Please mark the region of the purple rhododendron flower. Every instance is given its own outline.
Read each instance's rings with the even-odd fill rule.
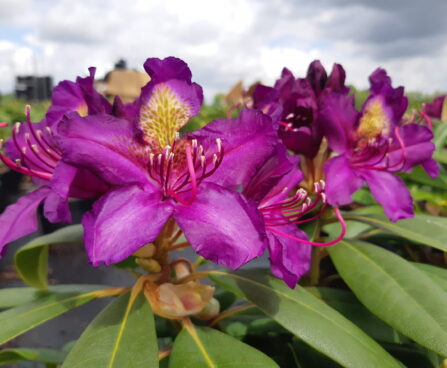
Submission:
[[[258,209],[262,215],[267,234],[271,268],[273,274],[284,281],[290,288],[294,288],[299,280],[309,269],[311,257],[311,247],[307,241],[307,234],[299,229],[296,224],[302,216],[314,208],[318,201],[314,202],[313,206],[309,206],[305,192],[300,189],[296,196],[288,197],[288,193],[302,181],[304,175],[298,168],[298,157],[288,157],[283,146],[278,146],[276,154],[268,158],[248,184],[244,187],[243,194],[257,204]],[[283,234],[274,231],[278,228]],[[287,237],[282,234],[291,236]]]
[[[192,76],[187,64],[176,58],[170,57],[163,60],[152,58],[147,60],[144,66],[152,80],[143,88],[134,113],[126,114],[119,118],[106,114],[84,117],[75,114],[68,116],[58,127],[58,142],[63,154],[63,160],[69,164],[89,169],[113,188],[100,198],[83,218],[84,236],[88,255],[93,265],[116,263],[128,257],[141,247],[155,240],[168,219],[173,217],[197,253],[216,263],[235,269],[262,254],[268,244],[262,218],[255,204],[234,190],[249,180],[256,172],[256,168],[272,154],[279,140],[270,118],[259,111],[243,110],[238,118],[217,120],[195,132],[180,138],[178,132],[199,110],[203,99],[201,87],[191,81]]]
[[[68,197],[81,198],[96,198],[109,188],[96,177],[85,169],[73,167],[61,161],[61,153],[54,139],[54,130],[60,122],[65,113],[72,112],[82,115],[110,111],[111,107],[109,103],[93,89],[94,69],[91,69],[89,78],[78,78],[77,83],[64,81],[55,87],[52,96],[52,102],[45,119],[38,123],[31,123],[29,106],[27,107],[25,123],[18,123],[13,127],[12,136],[6,143],[6,155],[0,154],[0,158],[6,166],[25,175],[30,176],[39,188],[23,197],[16,203],[7,207],[0,217],[0,254],[4,252],[6,244],[37,230],[38,225],[37,210],[40,204],[44,203],[44,215],[51,222],[71,222],[71,216],[68,205]]]
[[[416,165],[422,165],[431,177],[438,175],[438,165],[432,158],[435,147],[432,142],[433,134],[427,127],[411,123],[403,125],[402,117],[407,107],[407,99],[403,94],[403,87],[393,88],[390,79],[383,69],[377,69],[370,77],[370,95],[359,112],[354,108],[354,97],[334,93],[325,97],[320,114],[329,147],[339,155],[326,162],[325,168],[327,188],[326,193],[330,204],[337,206],[352,203],[352,195],[366,182],[375,198],[384,208],[385,213],[392,221],[413,216],[413,205],[411,196],[403,181],[394,173],[410,171]]]
[[[331,92],[346,94],[350,91],[344,84],[345,78],[345,72],[341,65],[335,63],[329,78],[320,61],[316,60],[310,64],[306,78],[295,78],[290,70],[284,68],[280,79],[275,82],[274,88],[259,85],[254,92],[254,107],[262,110],[272,116],[273,120],[278,123],[278,134],[287,148],[298,154],[302,154],[309,158],[314,158],[318,152],[323,136],[321,128],[318,122],[318,114],[321,98]]]

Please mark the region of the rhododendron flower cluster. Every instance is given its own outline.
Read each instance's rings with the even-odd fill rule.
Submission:
[[[203,100],[202,88],[192,81],[192,74],[186,63],[170,56],[163,60],[151,58],[143,64],[151,79],[135,102],[124,104],[118,99],[110,103],[93,89],[94,69],[87,78],[78,78],[76,82],[63,81],[54,89],[51,106],[43,122],[32,123],[30,109],[26,110],[26,122],[16,124],[0,158],[6,166],[32,178],[38,188],[7,208],[0,218],[0,250],[4,251],[6,244],[37,229],[37,208],[43,202],[45,216],[52,222],[71,222],[68,198],[94,198],[93,207],[83,216],[84,238],[89,261],[95,266],[117,263],[164,239],[178,239],[181,233],[197,254],[219,265],[236,270],[268,250],[272,273],[293,288],[310,267],[312,246],[330,246],[343,238],[346,228],[338,206],[350,205],[353,195],[365,182],[392,221],[413,216],[413,206],[410,193],[396,173],[408,171],[420,164],[433,177],[437,175],[437,165],[431,158],[434,148],[429,127],[402,119],[408,104],[402,87],[393,88],[385,70],[379,69],[372,74],[370,95],[359,112],[355,109],[354,100],[345,84],[345,70],[336,63],[329,77],[319,61],[312,62],[305,78],[295,78],[287,68],[273,87],[257,86],[252,105],[242,109],[237,117],[209,122],[197,131],[183,134],[182,129],[200,110]],[[341,235],[334,239],[310,239],[300,226],[320,219],[323,214],[342,225]],[[162,274],[166,260],[159,255],[170,252],[160,246],[142,264],[148,271]],[[163,287],[151,284],[154,290],[167,289],[166,282]],[[156,251],[158,255],[157,261],[149,261]]]

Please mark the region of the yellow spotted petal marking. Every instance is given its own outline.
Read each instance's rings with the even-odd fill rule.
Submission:
[[[388,117],[383,107],[382,101],[378,99],[375,99],[368,102],[361,118],[359,126],[358,131],[359,136],[368,140],[375,138],[381,134],[386,135],[390,132],[391,122]]]
[[[86,103],[84,101],[78,108],[77,110],[76,110],[81,117],[84,117],[88,115],[88,107]]]
[[[160,84],[154,88],[150,98],[142,106],[140,112],[140,127],[143,132],[145,141],[149,144],[154,144],[160,148],[167,146],[172,144],[179,129],[187,123],[191,116],[191,111],[189,106],[184,102],[165,84]]]

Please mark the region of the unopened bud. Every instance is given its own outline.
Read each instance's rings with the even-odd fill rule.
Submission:
[[[141,258],[151,258],[155,255],[156,251],[156,247],[152,244],[146,244],[135,252],[134,255],[135,256]]]
[[[209,320],[215,318],[220,312],[220,304],[218,300],[214,298],[212,298],[209,302],[199,313],[194,316],[197,318],[203,320]]]
[[[146,271],[152,273],[158,273],[162,270],[161,266],[157,261],[153,259],[143,258],[137,258],[136,261],[137,264]]]

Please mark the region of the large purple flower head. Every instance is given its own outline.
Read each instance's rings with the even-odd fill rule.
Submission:
[[[253,110],[244,110],[238,118],[217,120],[192,134],[181,137],[178,131],[199,111],[202,101],[202,88],[191,80],[191,71],[181,59],[170,57],[163,60],[153,58],[146,61],[145,68],[152,80],[142,89],[137,115],[119,118],[106,114],[84,117],[77,115],[68,116],[58,130],[58,142],[62,150],[64,161],[75,166],[88,168],[113,188],[97,201],[83,219],[87,252],[93,265],[116,263],[126,258],[146,244],[154,241],[169,218],[174,218],[193,248],[205,258],[234,269],[262,254],[266,246],[266,236],[261,217],[255,204],[233,189],[245,185],[261,163],[273,152],[278,139],[269,116]]]
[[[38,123],[31,123],[30,108],[26,108],[26,122],[15,124],[12,130],[12,137],[5,143],[6,155],[0,154],[0,158],[6,166],[20,173],[30,176],[39,188],[23,197],[15,204],[8,207],[0,217],[0,255],[5,249],[5,245],[10,242],[37,230],[38,223],[36,211],[40,204],[44,203],[44,214],[50,222],[71,222],[71,217],[68,206],[68,197],[81,198],[96,198],[107,190],[107,185],[85,169],[72,167],[61,161],[61,153],[54,139],[54,130],[61,121],[64,115],[70,112],[82,115],[110,111],[111,105],[93,89],[93,83],[94,69],[91,69],[89,78],[78,78],[77,82],[63,81],[53,90],[51,105],[44,120]]]
[[[403,125],[402,117],[409,103],[403,93],[403,87],[393,88],[390,79],[383,69],[377,69],[370,77],[370,95],[359,112],[355,110],[353,97],[340,94],[328,95],[324,100],[320,115],[324,125],[324,132],[330,148],[339,155],[326,162],[325,169],[327,186],[326,193],[330,204],[337,206],[352,203],[351,195],[355,192],[366,182],[376,200],[384,207],[385,213],[392,221],[413,216],[413,207],[411,195],[403,182],[395,173],[409,171],[415,166],[420,164],[434,178],[438,172],[438,167],[432,156],[435,147],[431,140],[434,136],[427,127],[411,123]]]
[[[306,78],[295,78],[290,70],[284,68],[280,79],[275,82],[274,88],[259,85],[254,92],[254,107],[262,110],[271,115],[279,125],[278,133],[286,147],[298,154],[302,154],[309,158],[314,158],[318,152],[323,137],[321,128],[318,123],[318,111],[321,97],[333,92],[347,94],[350,90],[344,85],[345,77],[345,72],[341,65],[335,63],[329,78],[320,61],[315,60],[309,66]]]

